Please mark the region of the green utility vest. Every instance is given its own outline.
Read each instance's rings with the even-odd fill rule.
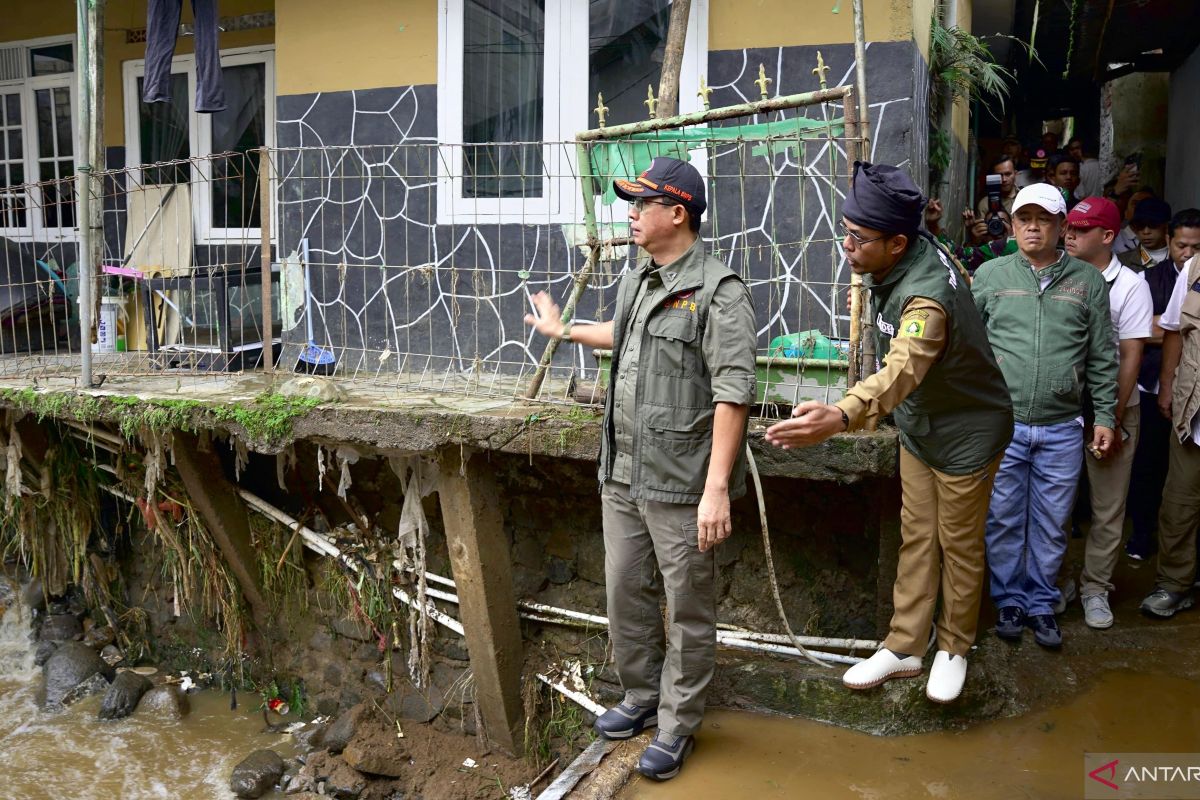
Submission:
[[[681,257],[671,297],[687,297],[688,303],[659,303],[648,314],[644,326],[631,332],[643,337],[635,397],[637,420],[633,433],[630,497],[672,503],[696,504],[702,499],[711,453],[715,410],[710,373],[703,356],[702,341],[712,299],[720,282],[741,279],[725,265],[701,251]],[[605,405],[599,461],[599,479],[602,484],[612,477],[615,454],[613,425],[615,384],[621,370],[619,359],[640,283],[646,272],[646,267],[626,273],[619,285],[614,314],[612,357]],[[745,491],[745,450],[741,445],[729,479],[729,499],[740,497]]]
[[[945,253],[922,237],[916,239],[899,262],[878,285],[868,276],[876,327],[876,351],[881,360],[889,353],[892,338],[899,332],[903,309],[913,297],[925,297],[939,304],[947,314],[947,341],[944,353],[918,386],[893,412],[903,446],[931,468],[953,475],[970,474],[989,464],[1010,442],[1014,427],[1010,393],[991,350],[985,328],[965,280]]]

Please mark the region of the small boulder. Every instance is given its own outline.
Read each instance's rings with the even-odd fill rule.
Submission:
[[[257,798],[273,787],[283,774],[284,763],[281,757],[273,751],[263,749],[254,752],[233,768],[230,781],[230,790],[240,798]]]
[[[152,686],[151,682],[145,677],[134,672],[126,670],[119,673],[107,690],[98,713],[98,718],[108,720],[121,719],[131,714],[138,705],[141,698]]]
[[[121,650],[111,643],[100,651],[101,658],[108,664],[114,667],[124,660],[124,655]]]
[[[406,771],[409,757],[407,751],[401,747],[393,732],[389,737],[385,729],[384,736],[357,737],[347,745],[342,754],[346,763],[360,772],[393,778],[402,776]]]
[[[180,719],[190,712],[190,703],[186,695],[178,686],[170,685],[165,685],[152,688],[143,694],[136,708],[137,712],[150,714],[169,719]]]
[[[364,722],[374,718],[374,712],[368,706],[359,704],[341,714],[325,731],[321,746],[330,752],[336,754],[341,752],[354,736],[357,730]]]
[[[415,690],[394,693],[388,697],[384,704],[386,710],[402,719],[424,723],[432,721],[441,711],[445,704],[444,696],[441,690],[435,686],[431,686],[423,692]]]
[[[110,683],[100,674],[96,673],[71,689],[61,700],[61,706],[68,707],[90,696],[107,692]]]
[[[20,601],[24,606],[32,611],[41,611],[45,609],[46,600],[41,579],[33,579],[23,587],[20,593]]]
[[[115,636],[112,628],[108,625],[92,626],[84,636],[83,640],[85,644],[98,650],[100,650],[113,643]]]
[[[37,647],[35,651],[34,664],[39,667],[43,666],[50,657],[59,648],[59,643],[55,642],[43,641],[38,643]]]
[[[66,695],[90,677],[98,673],[103,673],[109,668],[94,650],[79,642],[69,641],[62,644],[46,661],[43,667],[45,683],[45,692],[44,707],[53,708],[62,705]]]
[[[324,724],[314,723],[310,722],[292,732],[293,739],[300,745],[303,751],[307,752],[323,746],[324,735],[329,726]]]
[[[345,391],[335,382],[328,378],[309,376],[291,378],[280,385],[278,393],[285,396],[316,399],[322,402],[338,402],[346,399]]]
[[[341,800],[357,800],[366,788],[367,780],[364,775],[341,760],[337,760],[326,778],[324,787],[326,795]]]
[[[83,635],[82,625],[73,614],[54,614],[47,617],[42,626],[39,637],[41,641],[60,642],[71,641]]]

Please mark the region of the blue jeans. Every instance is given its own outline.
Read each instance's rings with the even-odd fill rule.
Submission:
[[[1082,466],[1082,426],[1077,420],[1064,423],[1036,426],[1015,422],[1014,436],[1005,453],[996,477],[988,514],[985,537],[989,567],[991,596],[997,608],[1018,607],[1030,615],[1051,615],[1060,595],[1055,583],[1067,548],[1066,523],[1070,515]]]

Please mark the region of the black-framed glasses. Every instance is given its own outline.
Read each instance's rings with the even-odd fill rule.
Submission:
[[[677,203],[669,201],[661,202],[655,199],[649,198],[643,198],[639,197],[632,201],[632,208],[639,213],[642,213],[646,205],[653,205],[670,206],[679,205]]]
[[[885,234],[869,239],[864,239],[849,229],[843,221],[838,221],[838,229],[843,238],[848,237],[853,241],[856,247],[860,247],[888,237]]]

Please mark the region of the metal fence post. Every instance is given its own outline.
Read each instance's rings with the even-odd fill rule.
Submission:
[[[272,291],[271,280],[271,245],[270,226],[271,222],[270,181],[270,156],[268,148],[264,147],[258,150],[259,164],[259,192],[261,232],[260,239],[262,279],[263,351],[263,363],[265,371],[269,373],[274,372],[273,347]]]

